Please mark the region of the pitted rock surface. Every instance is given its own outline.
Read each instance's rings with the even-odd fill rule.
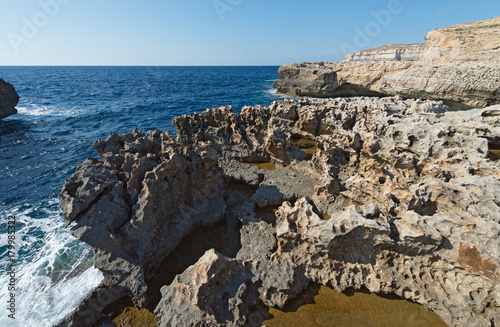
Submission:
[[[158,326],[258,326],[266,318],[266,307],[280,307],[298,294],[311,282],[332,286],[338,290],[366,288],[376,293],[394,293],[434,311],[450,326],[488,326],[500,324],[500,162],[489,159],[489,150],[500,146],[500,106],[450,113],[441,101],[361,97],[320,100],[305,99],[277,101],[268,107],[245,107],[239,115],[227,106],[176,118],[177,138],[166,132],[132,132],[95,142],[95,149],[101,158],[85,161],[67,182],[59,198],[67,223],[74,222],[71,233],[96,248],[96,265],[106,276],[105,281],[59,326],[82,326],[77,319],[83,310],[90,324],[106,317],[103,308],[124,296],[136,297],[139,307],[145,303],[149,278],[189,232],[225,219],[230,226],[240,226],[241,248],[235,258],[228,258],[212,250],[161,289],[162,297],[155,310]],[[294,145],[295,139],[307,139],[318,144],[311,159]],[[246,163],[274,163],[276,170],[264,170]],[[106,298],[100,305],[91,305],[94,298]]]

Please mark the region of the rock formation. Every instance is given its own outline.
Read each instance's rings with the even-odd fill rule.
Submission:
[[[444,103],[427,100],[403,100],[399,97],[373,98],[355,98],[282,100],[267,107],[244,107],[239,115],[227,106],[176,118],[177,137],[168,132],[132,132],[95,142],[94,149],[100,157],[86,160],[67,181],[59,197],[66,222],[74,235],[95,248],[95,265],[105,274],[105,279],[59,326],[91,326],[108,321],[126,306],[149,307],[156,314],[158,326],[258,326],[269,317],[268,308],[282,306],[313,282],[343,290],[366,288],[372,292],[396,294],[432,310],[451,326],[490,326],[500,324],[500,165],[489,158],[489,150],[500,147],[500,106],[461,112],[448,112]],[[179,268],[175,258],[186,258],[185,250],[200,242],[192,232],[197,230],[210,239],[206,226],[223,231],[214,241],[225,244],[209,245],[186,266]],[[315,144],[310,158],[301,150],[298,139],[306,139]]]
[[[279,78],[273,85],[279,92],[299,96],[321,97],[398,95],[407,98],[416,98],[442,100],[448,104],[458,108],[469,107],[484,107],[500,103],[500,17],[490,20],[465,24],[434,30],[426,35],[427,44],[423,52],[420,44],[404,45],[389,45],[348,55],[343,61],[335,63],[304,63],[281,66],[278,72]]]
[[[4,118],[17,113],[15,106],[19,103],[19,97],[13,86],[2,79],[0,79],[0,119]]]

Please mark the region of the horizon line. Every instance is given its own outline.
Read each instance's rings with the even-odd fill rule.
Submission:
[[[272,67],[281,66],[284,64],[268,65],[270,64],[256,65],[106,65],[102,64],[92,65],[81,65],[75,64],[77,65],[0,65],[0,67]]]

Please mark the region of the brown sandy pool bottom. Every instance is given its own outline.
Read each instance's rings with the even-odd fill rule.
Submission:
[[[273,164],[269,162],[255,163],[245,162],[241,162],[241,164],[244,164],[252,166],[256,166],[264,170],[275,170],[276,168],[277,167]]]
[[[306,153],[307,157],[306,156],[306,160],[311,160],[313,156],[313,155],[317,149],[317,142],[313,140],[305,139],[294,139],[293,141],[293,145],[297,148],[301,150]]]
[[[245,197],[250,198],[256,193],[256,189],[249,186],[243,183],[239,182],[231,182],[226,185],[225,189],[228,191],[237,192],[243,194]]]
[[[256,207],[255,209],[255,213],[264,221],[273,225],[274,227],[276,224],[276,213],[281,205],[272,205],[270,206],[260,207]]]
[[[357,327],[361,326],[380,327],[426,327],[430,326],[437,327],[447,327],[438,315],[417,304],[399,298],[395,296],[379,295],[362,291],[348,291],[341,293],[329,287],[313,284],[304,292],[285,306],[282,311],[272,308],[268,311],[274,317],[262,323],[269,327],[318,327]]]
[[[122,314],[113,320],[117,327],[126,327],[130,326],[137,327],[157,327],[156,319],[155,315],[146,309],[138,309],[134,307],[126,308]]]
[[[497,149],[497,147],[490,147],[489,152],[488,158],[489,158],[493,161],[499,161],[500,159],[500,145]]]

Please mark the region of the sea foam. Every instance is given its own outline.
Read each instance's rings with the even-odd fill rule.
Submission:
[[[90,247],[72,237],[68,230],[64,229],[61,214],[57,207],[57,199],[52,199],[46,202],[26,208],[16,207],[7,209],[9,213],[16,216],[18,229],[16,233],[16,243],[17,267],[15,277],[16,319],[9,318],[7,309],[0,317],[0,326],[51,326],[71,312],[86,295],[102,281],[103,277],[101,272],[92,266],[92,251]],[[0,299],[7,299],[11,296],[7,287],[10,278],[7,274],[6,264],[1,267],[3,272],[0,279]],[[7,244],[7,234],[3,232],[0,236],[0,244]],[[6,259],[6,251],[5,246],[2,251],[2,257]]]
[[[83,112],[83,110],[76,107],[69,107],[69,108],[54,106],[50,106],[30,104],[21,105],[16,108],[19,114],[27,116],[51,116],[68,117],[72,116],[77,115]]]

